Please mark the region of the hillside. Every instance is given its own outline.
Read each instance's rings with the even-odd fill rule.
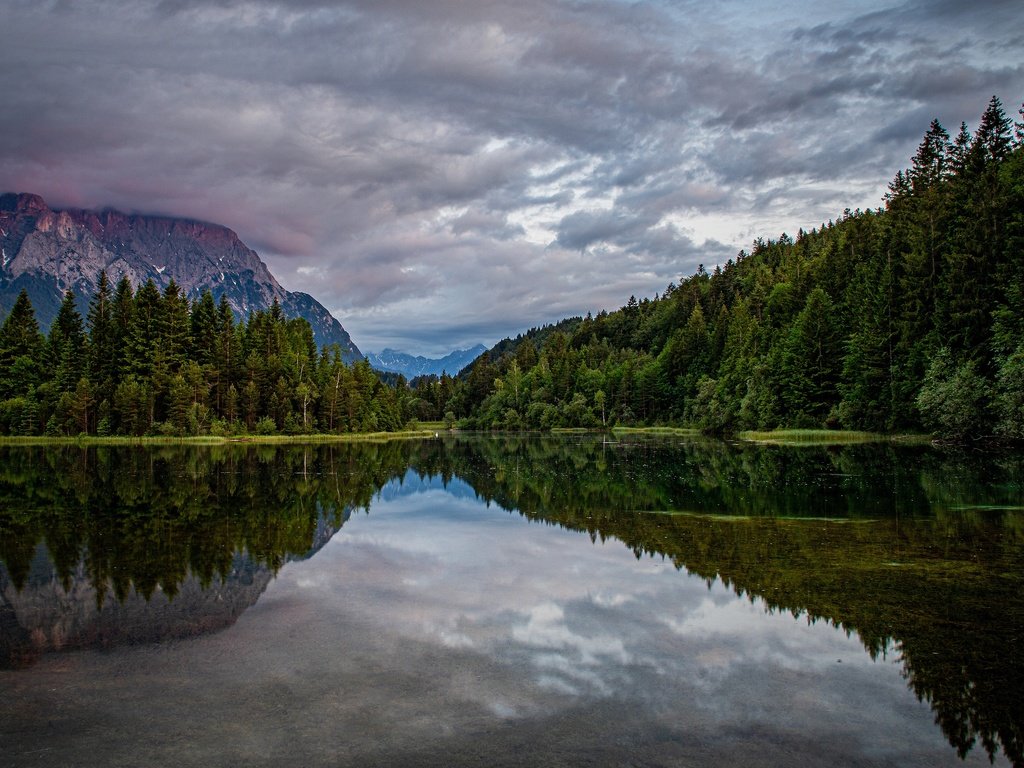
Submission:
[[[714,433],[782,427],[838,427],[879,431],[924,430],[955,438],[994,434],[1024,439],[1024,124],[1013,125],[994,96],[972,136],[964,124],[953,138],[934,120],[908,168],[897,173],[880,209],[850,212],[811,231],[759,240],[711,273],[701,270],[652,299],[631,300],[617,312],[603,312],[542,340],[504,340],[463,378],[470,384],[464,401],[473,424],[480,427],[535,428],[641,422],[693,425]]]

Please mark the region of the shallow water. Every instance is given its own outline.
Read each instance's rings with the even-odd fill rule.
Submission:
[[[610,442],[577,438],[471,438],[366,446],[260,449],[6,451],[0,458],[0,740],[4,765],[763,765],[948,765],[1020,763],[1024,544],[1020,457],[971,457],[877,446],[784,449],[672,440]]]

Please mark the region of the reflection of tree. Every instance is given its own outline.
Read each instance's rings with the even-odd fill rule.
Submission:
[[[156,594],[173,602],[183,584],[191,591],[185,600],[198,617],[179,617],[182,621],[210,622],[213,609],[191,592],[235,583],[253,568],[274,574],[289,557],[301,557],[322,544],[343,522],[352,507],[368,507],[375,491],[392,477],[403,475],[408,464],[404,452],[393,445],[375,444],[354,450],[344,447],[171,449],[5,450],[0,456],[0,665],[5,657],[30,661],[39,642],[29,640],[29,635],[54,636],[60,644],[107,644],[106,638],[124,634],[112,628],[111,615],[130,611],[138,620],[169,624],[168,612],[158,613],[149,604]],[[29,610],[28,622],[43,621],[43,626],[24,626],[2,594],[7,578],[18,593],[41,567],[34,562],[39,544],[44,544],[52,563],[44,579],[56,578],[62,594],[54,594],[49,584],[36,584],[32,599],[65,602],[65,612],[43,606]],[[80,604],[87,590],[96,604],[89,613]],[[155,639],[136,626],[130,637]],[[66,637],[68,621],[75,625],[78,639]],[[104,610],[109,594],[116,598],[116,605]],[[181,627],[164,627],[179,635]]]
[[[376,490],[390,478],[402,474],[407,466],[405,453],[395,445],[375,444],[355,448],[344,446],[316,449],[308,447],[257,448],[127,449],[94,448],[82,450],[7,449],[0,456],[0,555],[16,587],[24,584],[37,543],[45,542],[61,580],[67,581],[83,557],[93,584],[108,584],[119,598],[130,589],[149,597],[157,586],[169,594],[188,572],[205,582],[230,570],[234,553],[242,551],[276,571],[289,555],[301,555],[310,549],[321,516],[337,528],[348,508],[368,506]]]
[[[734,447],[721,443],[646,443],[612,446],[597,440],[573,444],[555,439],[474,441],[448,446],[458,473],[484,497],[532,518],[622,541],[638,555],[660,555],[710,582],[720,579],[738,594],[763,600],[768,609],[827,622],[857,633],[873,658],[893,648],[900,653],[909,687],[932,706],[938,724],[962,757],[979,740],[991,757],[1001,748],[1014,764],[1024,764],[1024,706],[1018,692],[1024,689],[1024,571],[1024,516],[1021,512],[1024,464],[1020,458],[947,456],[928,449],[856,446],[833,449]]]
[[[66,589],[83,569],[96,587],[96,597],[173,595],[192,579],[209,586],[238,569],[238,552],[273,572],[291,557],[305,556],[343,522],[349,508],[368,508],[377,489],[412,468],[423,476],[461,477],[484,499],[533,519],[621,541],[639,556],[660,555],[710,582],[719,579],[741,595],[762,599],[768,609],[828,622],[857,634],[872,657],[898,650],[910,689],[931,704],[939,726],[962,756],[979,740],[991,756],[1001,747],[1013,763],[1024,764],[1024,707],[1017,693],[1024,688],[1024,572],[1024,516],[1021,512],[1024,462],[1019,458],[947,456],[929,449],[869,446],[788,449],[730,445],[718,442],[625,441],[611,444],[600,438],[476,438],[304,447],[235,446],[207,448],[49,450],[11,449],[0,451],[0,558],[17,588],[29,581],[38,544],[44,543]]]

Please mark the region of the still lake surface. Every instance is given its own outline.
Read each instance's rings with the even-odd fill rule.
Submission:
[[[1024,455],[958,453],[919,446],[774,447],[679,439],[460,436],[407,442],[271,447],[0,449],[0,764],[5,766],[278,765],[328,766],[827,765],[1024,765]]]

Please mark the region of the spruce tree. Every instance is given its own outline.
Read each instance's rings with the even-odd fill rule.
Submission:
[[[79,379],[83,375],[85,367],[85,336],[82,318],[78,310],[74,293],[70,289],[65,292],[64,297],[56,318],[51,325],[47,341],[47,356],[50,377],[54,382],[58,392],[73,392]]]
[[[27,290],[23,289],[19,294],[11,311],[0,328],[0,399],[27,395],[30,389],[36,387],[41,382],[42,370],[41,361],[44,343]]]
[[[102,270],[99,275],[95,292],[90,302],[87,320],[89,337],[88,376],[92,388],[90,393],[98,403],[112,397],[114,391],[116,355],[115,349],[116,339],[113,322],[111,291],[106,271]]]

